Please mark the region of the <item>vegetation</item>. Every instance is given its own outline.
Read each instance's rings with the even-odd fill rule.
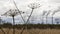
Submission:
[[[22,15],[20,14],[25,13],[26,12],[22,12],[22,13],[21,12],[18,8],[14,0],[13,1],[13,2],[15,6],[16,9],[11,9],[7,12],[3,14],[3,15],[12,17],[13,21],[13,24],[9,23],[0,24],[0,34],[4,34],[2,33],[7,34],[26,34],[26,33],[31,34],[52,34],[50,33],[54,34],[58,34],[59,33],[60,29],[60,25],[58,21],[57,24],[53,24],[53,15],[57,12],[59,12],[60,10],[56,11],[53,12],[52,17],[52,24],[47,24],[47,18],[51,11],[49,9],[49,11],[46,16],[46,24],[43,23],[44,21],[44,19],[43,19],[45,15],[46,12],[44,11],[42,15],[42,20],[42,24],[28,24],[29,20],[31,17],[33,13],[34,9],[36,9],[40,7],[40,4],[34,3],[33,3],[27,6],[31,9],[31,12],[27,19],[26,18],[26,22],[24,19]],[[22,19],[25,24],[15,24],[15,18],[14,17],[18,15],[20,15]],[[57,31],[58,33],[56,33]],[[59,30],[58,31],[58,29],[59,29]],[[2,32],[1,33],[1,31],[2,31]],[[19,32],[20,33],[18,33],[18,32]],[[41,33],[41,32],[42,32],[43,33]],[[45,33],[45,32],[46,32],[47,33]],[[24,33],[24,32],[25,32],[25,33]]]
[[[21,31],[22,33],[22,34],[59,34],[60,30],[60,24],[55,24],[57,25],[53,24],[54,25],[50,24],[19,24],[13,25],[10,23],[5,23],[1,25],[0,26],[3,28],[0,28],[0,34],[12,34],[13,32],[12,30],[14,25],[15,30],[15,34],[21,34]],[[22,31],[23,29],[22,28],[24,27],[24,31],[23,32]],[[1,29],[2,29],[2,30],[1,31]]]
[[[12,28],[14,25],[15,28],[22,29],[23,27],[29,29],[33,29],[31,28],[37,29],[35,28],[42,29],[49,29],[47,28],[52,29],[60,29],[60,24],[19,24],[13,25],[10,23],[3,23],[5,24],[0,25],[1,27],[6,28]]]

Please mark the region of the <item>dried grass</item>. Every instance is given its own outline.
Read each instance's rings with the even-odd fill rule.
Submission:
[[[25,29],[23,32],[23,34],[60,34],[60,29],[37,29],[31,28],[33,29]],[[6,34],[9,33],[7,34],[12,34],[13,32],[13,30],[12,29],[4,28],[3,29]],[[18,34],[20,34],[22,30],[23,29],[15,29],[15,33]],[[4,34],[3,33],[0,28],[0,34]]]

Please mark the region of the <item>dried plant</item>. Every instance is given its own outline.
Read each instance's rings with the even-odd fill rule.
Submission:
[[[13,1],[13,2],[17,10],[18,10],[23,21],[25,24],[25,21],[22,15],[21,15],[21,11],[18,9],[17,5],[14,0]],[[22,12],[22,13],[26,13],[24,12]]]
[[[3,14],[3,15],[7,16],[11,16],[13,19],[13,26],[15,25],[15,21],[14,17],[20,14],[17,9],[12,9],[14,10],[10,9],[9,11]],[[13,34],[15,34],[15,28],[13,27]]]
[[[25,24],[27,24],[28,23],[31,16],[33,12],[33,10],[40,7],[40,4],[34,3],[31,4],[27,6],[32,9],[32,10]],[[22,34],[25,28],[23,26],[23,29],[21,33]]]
[[[32,3],[29,5],[27,6],[32,9],[32,10],[26,22],[27,23],[28,23],[31,16],[33,12],[33,10],[40,7],[40,4],[36,3]]]

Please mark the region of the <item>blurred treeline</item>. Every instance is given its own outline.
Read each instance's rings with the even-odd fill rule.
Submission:
[[[10,23],[3,23],[5,24],[1,24],[0,27],[7,28],[13,28],[14,27],[18,29],[23,29],[21,28],[29,29],[33,29],[31,28],[37,29],[35,28],[42,29],[60,29],[60,24],[19,24],[13,25]]]

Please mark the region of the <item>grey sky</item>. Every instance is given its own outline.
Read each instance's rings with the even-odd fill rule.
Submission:
[[[35,10],[34,11],[33,13],[39,16],[40,15],[41,15],[43,11],[47,11],[52,10],[51,14],[54,10],[55,10],[59,9],[57,8],[60,7],[60,0],[14,0],[16,2],[17,6],[19,9],[19,10],[26,11],[27,11],[28,14],[28,11],[31,11],[30,7],[29,9],[28,6],[30,3],[37,3],[41,4],[41,7]],[[14,9],[15,7],[13,3],[13,0],[4,0],[0,0],[0,15],[4,13],[10,9]],[[53,16],[56,16],[54,17],[59,16],[60,12],[58,13],[57,13]],[[51,16],[50,14],[49,16]],[[38,11],[38,12],[37,13],[37,11]],[[5,18],[6,18],[6,17],[5,16]]]
[[[38,3],[42,4],[41,5],[41,7],[35,11],[39,10],[38,11],[39,14],[39,11],[48,10],[52,9],[51,10],[53,9],[54,10],[58,8],[59,5],[60,7],[60,0],[14,0],[16,3],[19,9],[24,11],[28,9],[28,7],[27,6],[31,3],[35,3],[33,2]],[[15,7],[13,3],[13,0],[0,0],[0,14],[2,14],[7,11],[9,11],[7,10],[12,8],[13,10]]]

